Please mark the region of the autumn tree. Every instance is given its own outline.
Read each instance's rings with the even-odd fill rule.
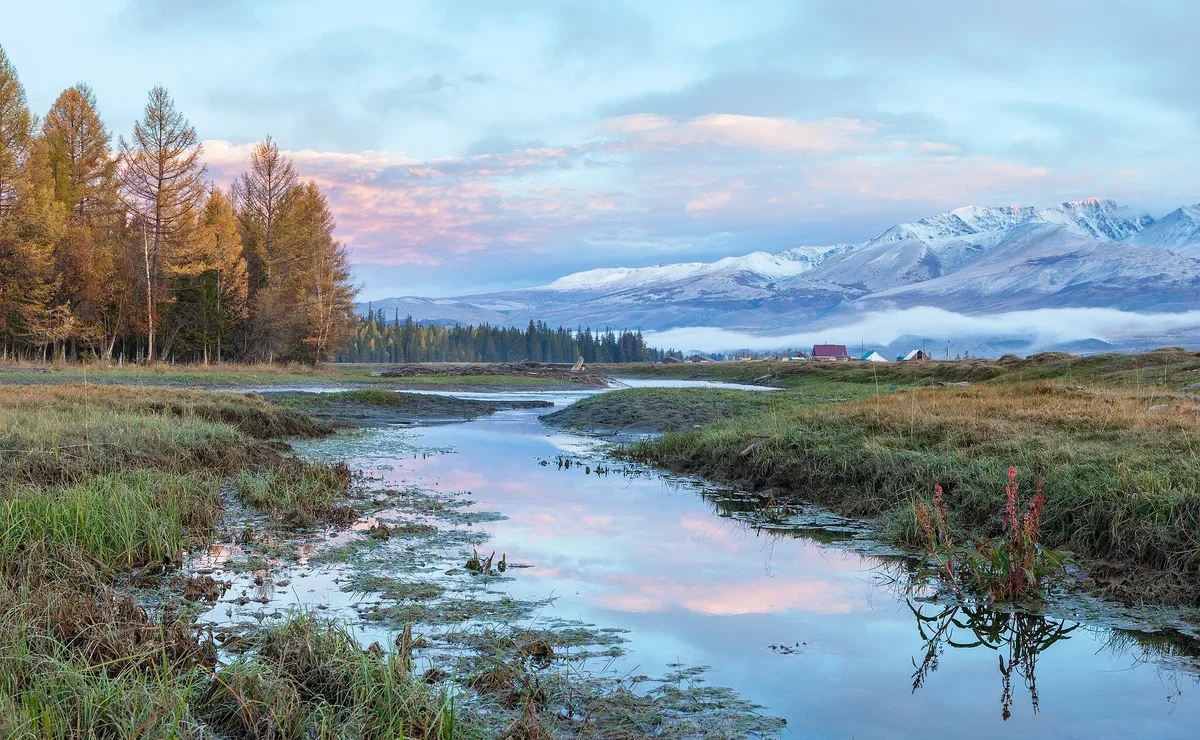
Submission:
[[[119,206],[115,163],[110,146],[110,136],[98,113],[94,94],[88,86],[80,83],[60,95],[44,119],[42,132],[47,144],[55,195],[69,212],[67,231],[54,249],[55,267],[59,279],[54,304],[66,308],[74,318],[76,337],[95,347],[98,343],[106,356],[111,353],[120,309],[117,263],[118,236],[122,229],[123,211]]]
[[[287,200],[294,191],[297,179],[292,161],[280,151],[275,141],[269,136],[252,148],[250,168],[235,182],[233,193],[238,205],[251,282],[256,289],[264,287],[270,283],[277,245],[279,223],[284,213]]]
[[[66,222],[66,210],[54,196],[54,181],[50,172],[48,149],[45,140],[39,137],[31,142],[22,168],[11,182],[11,197],[5,216],[0,222],[0,335],[5,339],[5,355],[21,341],[43,346],[52,346],[66,337],[72,328],[69,314],[52,310],[50,300],[55,284],[52,255],[54,244],[62,238]]]
[[[335,222],[326,199],[314,182],[294,186],[286,196],[276,224],[273,248],[269,261],[269,280],[256,294],[252,345],[263,360],[280,358],[317,363],[335,354],[353,331],[353,294],[345,248],[333,235]]]
[[[24,167],[36,123],[27,106],[25,91],[4,49],[0,46],[0,220],[4,219],[16,196],[18,178]]]
[[[146,328],[148,339],[147,360],[155,360],[155,317],[158,303],[167,299],[160,284],[176,252],[183,248],[196,226],[198,212],[205,196],[205,176],[207,169],[201,159],[202,151],[195,130],[178,110],[165,88],[158,86],[151,90],[142,120],[136,122],[131,140],[120,139],[122,188],[126,202],[142,230]]]
[[[219,188],[213,187],[202,211],[194,234],[187,247],[180,253],[172,270],[176,282],[175,301],[171,307],[171,327],[164,351],[170,351],[171,344],[178,339],[184,350],[198,351],[206,365],[212,356],[220,361],[225,343],[247,316],[248,280],[239,224],[230,200]]]

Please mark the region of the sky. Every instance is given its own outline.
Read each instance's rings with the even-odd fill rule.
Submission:
[[[1109,197],[1155,216],[1200,200],[1200,89],[1193,77],[1200,64],[1200,2],[1013,1],[975,4],[959,0],[770,2],[701,0],[638,2],[320,0],[51,0],[35,3],[0,0],[0,42],[17,68],[33,110],[44,113],[61,90],[81,80],[91,85],[113,136],[130,132],[152,85],[164,84],[199,132],[214,181],[227,182],[246,165],[249,145],[269,134],[292,156],[301,175],[327,189],[365,300],[400,295],[446,296],[541,284],[582,269],[703,260],[803,245],[861,241],[892,225],[965,205],[1045,205],[1085,197]]]

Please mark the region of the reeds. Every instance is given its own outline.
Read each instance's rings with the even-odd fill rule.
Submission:
[[[220,516],[219,478],[201,473],[178,475],[145,469],[118,474],[109,474],[63,488],[24,486],[11,489],[0,500],[0,564],[16,562],[32,546],[47,546],[77,552],[109,566],[126,567],[151,561],[176,561],[189,531],[199,532],[214,525]]]

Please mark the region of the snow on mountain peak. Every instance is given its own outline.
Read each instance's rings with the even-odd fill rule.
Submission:
[[[1057,223],[1064,224],[1086,236],[1103,241],[1119,241],[1133,235],[1154,223],[1154,219],[1147,215],[1128,217],[1124,215],[1128,209],[1109,199],[1089,198],[1084,200],[1064,202],[1060,205],[1038,211],[1037,220],[1048,223]]]
[[[915,222],[902,223],[890,228],[871,240],[872,245],[912,239],[926,240],[961,237],[1003,230],[1032,219],[1037,212],[1031,207],[992,207],[964,206],[945,213],[923,218]]]
[[[724,258],[711,263],[697,262],[659,265],[639,268],[603,268],[574,273],[555,280],[544,287],[558,291],[585,290],[599,290],[610,291],[636,287],[652,283],[668,283],[702,276],[747,273],[756,279],[770,281],[795,276],[812,269],[831,254],[849,249],[850,245],[802,246],[776,253],[760,251],[741,256]]]
[[[1200,204],[1180,207],[1127,239],[1128,243],[1141,246],[1158,246],[1192,258],[1200,258]]]
[[[1089,198],[1081,200],[1064,202],[1059,205],[1040,210],[1024,206],[994,207],[966,206],[908,223],[902,223],[890,228],[868,242],[878,244],[914,239],[924,241],[969,237],[1003,231],[1028,222],[1063,224],[1080,234],[1104,241],[1117,241],[1127,238],[1154,223],[1154,219],[1147,215],[1129,217],[1125,215],[1126,208],[1109,199]]]

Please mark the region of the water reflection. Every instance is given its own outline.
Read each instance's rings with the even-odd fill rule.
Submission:
[[[714,666],[709,681],[736,688],[743,696],[788,719],[791,737],[927,738],[934,737],[1010,738],[1015,736],[1191,738],[1200,719],[1200,704],[1194,691],[1180,691],[1166,707],[1163,674],[1110,645],[1111,630],[1079,629],[1073,622],[906,600],[907,590],[880,581],[880,566],[891,561],[842,546],[863,532],[859,524],[803,507],[780,507],[767,522],[753,515],[760,502],[611,462],[595,441],[545,429],[531,411],[512,411],[468,423],[404,431],[406,447],[388,455],[394,431],[367,431],[351,454],[398,489],[415,484],[469,493],[480,511],[502,511],[508,519],[477,524],[492,537],[486,547],[524,565],[503,587],[514,599],[555,599],[537,618],[564,618],[630,629],[630,655],[618,670],[655,675],[674,663]],[[413,457],[413,445],[457,453]],[[1039,711],[1013,711],[1027,696]],[[999,690],[1002,712],[994,711]]]
[[[986,648],[997,653],[1002,688],[1001,697],[1001,715],[1004,720],[1010,719],[1013,700],[1013,675],[1022,680],[1029,694],[1033,712],[1039,711],[1039,699],[1035,674],[1038,656],[1061,640],[1067,639],[1081,625],[1040,615],[1013,611],[1000,611],[981,606],[956,605],[952,606],[917,605],[909,598],[906,603],[915,618],[925,652],[920,665],[914,658],[913,691],[922,688],[930,674],[937,670],[945,648],[962,649]]]

